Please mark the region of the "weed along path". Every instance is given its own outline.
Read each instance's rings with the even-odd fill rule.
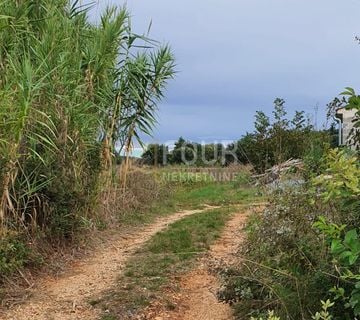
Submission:
[[[155,223],[138,229],[134,232],[127,234],[120,234],[116,235],[102,243],[99,248],[95,248],[93,255],[74,264],[73,267],[58,278],[49,278],[40,280],[31,297],[21,305],[16,306],[9,310],[0,312],[0,320],[93,320],[98,319],[101,315],[101,310],[90,305],[89,301],[92,297],[100,295],[115,283],[117,278],[122,272],[127,260],[153,236],[157,233],[165,229],[171,224],[186,217],[209,210],[215,207],[205,207],[204,209],[184,211],[165,217],[159,218]]]
[[[200,258],[199,262],[195,268],[180,278],[179,282],[179,291],[171,294],[173,298],[172,304],[176,307],[169,311],[165,306],[160,306],[155,303],[146,310],[143,316],[144,319],[148,319],[163,320],[167,319],[172,320],[233,320],[233,313],[231,307],[227,304],[219,302],[217,298],[217,292],[221,286],[220,281],[214,271],[214,270],[228,266],[236,261],[235,255],[244,238],[244,234],[242,230],[249,215],[252,209],[244,209],[233,215],[226,225],[219,239],[211,246],[209,250],[204,256]]]

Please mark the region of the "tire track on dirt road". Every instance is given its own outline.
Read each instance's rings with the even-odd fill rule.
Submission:
[[[152,224],[137,229],[133,232],[126,234],[118,234],[107,239],[105,243],[94,249],[94,254],[87,258],[78,261],[62,275],[58,278],[50,277],[40,280],[33,292],[32,296],[22,304],[0,313],[0,319],[5,320],[92,320],[100,318],[101,310],[93,307],[89,304],[89,299],[100,294],[114,284],[121,273],[127,261],[137,249],[138,249],[154,235],[163,230],[169,225],[187,216],[203,212],[217,207],[206,206],[204,209],[183,211],[164,217],[159,218]]]
[[[255,204],[252,209],[241,210],[230,219],[222,233],[221,237],[211,246],[207,254],[201,258],[197,266],[193,270],[181,277],[179,281],[179,292],[174,295],[174,301],[172,301],[176,307],[175,310],[167,310],[164,306],[155,304],[149,307],[143,314],[142,319],[151,320],[233,320],[233,309],[229,305],[218,301],[217,296],[217,292],[221,286],[220,280],[215,273],[210,271],[214,266],[223,267],[231,265],[238,262],[237,252],[244,240],[245,236],[243,229],[249,216],[253,210],[261,210],[265,204]]]

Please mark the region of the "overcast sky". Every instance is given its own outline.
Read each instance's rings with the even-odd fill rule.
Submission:
[[[256,109],[271,113],[273,100],[277,97],[285,98],[290,113],[297,109],[304,110],[314,118],[315,107],[319,105],[318,120],[319,127],[325,120],[325,105],[346,86],[360,87],[360,47],[355,40],[355,36],[360,34],[359,16],[360,8],[360,0],[176,0],[128,0],[127,5],[133,17],[133,29],[138,33],[145,33],[152,19],[151,37],[170,44],[176,56],[178,73],[175,80],[170,83],[165,100],[160,104],[159,123],[154,133],[154,140],[161,142],[177,139],[181,135],[189,139],[198,141],[227,140],[236,139],[253,128],[253,119]],[[92,18],[97,17],[107,4],[123,5],[126,1],[116,0],[98,0],[98,4],[91,12]]]

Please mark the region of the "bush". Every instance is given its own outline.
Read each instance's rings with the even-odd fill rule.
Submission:
[[[288,191],[276,196],[278,201],[269,205],[263,213],[253,217],[247,227],[248,235],[242,254],[245,258],[240,269],[227,276],[226,292],[222,296],[227,301],[231,300],[235,303],[238,319],[251,316],[260,316],[270,308],[283,318],[296,319],[303,319],[304,314],[309,318],[318,308],[318,301],[329,295],[328,289],[332,284],[328,277],[322,274],[321,270],[327,270],[329,265],[326,247],[311,227],[317,218],[317,208],[306,201],[308,196],[305,189]]]
[[[330,259],[326,251],[326,246],[319,239],[314,232],[310,231],[313,219],[298,213],[305,219],[297,219],[296,215],[289,215],[282,224],[281,221],[286,213],[278,208],[268,210],[266,218],[256,217],[261,221],[257,222],[253,221],[249,228],[253,229],[249,232],[249,239],[245,245],[248,249],[243,254],[245,258],[240,269],[227,276],[227,284],[224,299],[235,303],[238,319],[246,317],[263,315],[269,308],[285,319],[309,319],[318,309],[318,300],[331,296],[329,290],[334,284],[330,276],[326,274],[330,269]],[[287,213],[293,212],[294,207],[291,207]]]
[[[23,267],[29,260],[30,252],[29,248],[24,244],[24,240],[18,234],[9,232],[3,232],[0,236],[0,274],[4,276],[12,273]]]
[[[323,170],[320,175],[301,186],[279,190],[271,194],[271,201],[264,212],[251,218],[247,227],[248,237],[241,253],[241,267],[225,272],[226,284],[220,294],[223,300],[234,303],[238,318],[251,317],[265,317],[267,310],[273,310],[282,319],[353,319],[360,313],[359,294],[360,241],[358,240],[359,220],[359,163],[356,157],[346,151],[330,150],[321,161]],[[322,312],[318,311],[320,301],[324,301]],[[315,172],[304,172],[309,177],[313,177]]]

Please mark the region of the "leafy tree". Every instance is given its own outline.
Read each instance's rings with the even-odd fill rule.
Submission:
[[[237,159],[242,163],[248,164],[252,164],[257,171],[262,172],[277,163],[280,163],[290,158],[306,158],[310,159],[307,154],[314,152],[316,144],[322,146],[323,142],[330,142],[330,136],[328,131],[315,131],[312,125],[307,120],[303,111],[296,111],[294,117],[290,120],[286,117],[285,100],[277,98],[274,102],[274,111],[273,109],[274,120],[272,124],[269,118],[265,113],[260,111],[256,112],[254,125],[256,130],[252,133],[248,133],[235,143],[228,146],[228,149],[236,150]],[[227,156],[227,163],[232,162],[231,157]],[[323,154],[320,152],[319,160]]]
[[[163,144],[149,144],[147,147],[146,151],[142,154],[142,159],[145,164],[150,165],[159,166],[163,166],[167,164],[169,159],[169,151],[167,146]]]
[[[294,117],[291,121],[291,123],[294,129],[300,131],[303,129],[304,129],[306,121],[305,116],[305,112],[303,111],[295,111],[295,113]]]
[[[174,143],[174,148],[171,154],[171,160],[170,160],[172,164],[181,164],[182,162],[182,149],[185,145],[186,144],[186,140],[182,137],[181,136],[175,144]]]
[[[282,163],[285,159],[284,144],[286,144],[285,138],[286,139],[289,123],[289,121],[285,117],[287,113],[284,106],[286,101],[277,97],[274,102],[274,109],[273,113],[275,120],[272,126],[272,134],[274,146],[274,156],[277,163]]]
[[[255,117],[255,129],[256,141],[258,153],[259,171],[263,171],[268,168],[269,164],[269,146],[270,126],[270,122],[269,117],[265,115],[265,113],[261,111],[257,111]]]

